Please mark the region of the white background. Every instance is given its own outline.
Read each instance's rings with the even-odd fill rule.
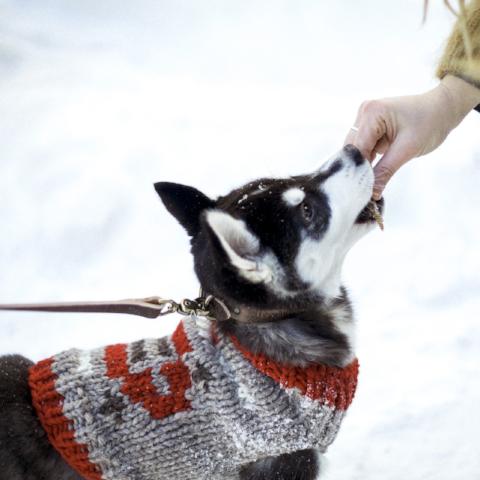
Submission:
[[[421,1],[230,0],[134,0],[0,1],[0,302],[111,299],[158,294],[178,299],[197,294],[187,236],[163,208],[151,185],[160,179],[192,184],[214,197],[258,176],[309,173],[341,146],[361,102],[367,98],[418,93],[435,85],[434,68],[454,19],[440,2],[432,2],[428,22],[422,27]],[[347,480],[468,480],[480,478],[479,416],[480,392],[480,250],[480,115],[473,112],[437,151],[404,167],[387,188],[386,232],[376,231],[354,248],[345,264],[344,279],[354,298],[358,321],[358,355],[362,364],[358,395],[329,454],[328,479]],[[179,319],[145,320],[128,316],[1,313],[0,318],[0,353],[19,352],[37,361],[72,346],[87,348],[170,333]]]

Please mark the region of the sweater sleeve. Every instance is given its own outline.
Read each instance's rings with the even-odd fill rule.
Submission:
[[[459,77],[480,89],[480,0],[471,0],[466,8],[466,14],[464,19],[459,18],[449,38],[445,49],[438,65],[436,72],[437,78],[442,79],[445,75],[450,74]],[[466,44],[467,41],[470,45],[470,53]],[[480,113],[480,104],[476,108]]]

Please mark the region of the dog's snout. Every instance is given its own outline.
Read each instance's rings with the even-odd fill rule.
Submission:
[[[360,151],[354,146],[350,144],[347,144],[343,149],[344,152],[349,159],[353,160],[353,161],[357,167],[358,166],[362,165],[365,161],[365,160]]]

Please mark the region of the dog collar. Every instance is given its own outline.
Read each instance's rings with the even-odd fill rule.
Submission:
[[[277,321],[285,319],[305,311],[305,309],[265,308],[253,308],[249,306],[227,302],[213,295],[206,295],[204,291],[200,288],[200,299],[204,299],[204,304],[209,313],[205,316],[211,320],[224,321],[232,319],[240,323],[257,323]]]
[[[278,308],[266,309],[256,309],[251,307],[227,305],[224,301],[214,297],[209,306],[209,313],[208,318],[219,321],[234,320],[240,323],[257,323],[277,321],[288,318],[295,314],[302,313],[304,309],[300,310],[282,309]]]

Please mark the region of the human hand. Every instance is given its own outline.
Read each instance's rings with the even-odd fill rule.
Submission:
[[[373,162],[377,154],[383,155],[374,168],[375,178],[373,198],[379,200],[387,183],[400,167],[413,158],[427,154],[437,148],[449,134],[476,105],[480,103],[480,90],[461,79],[448,75],[435,88],[423,94],[366,101],[360,106],[355,124],[359,131],[351,129],[346,138],[345,144],[354,144],[368,160]]]

